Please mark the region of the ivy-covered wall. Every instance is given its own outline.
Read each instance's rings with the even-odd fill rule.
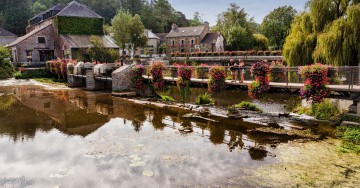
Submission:
[[[90,18],[74,17],[70,17],[58,16],[56,17],[55,18],[55,25],[57,29],[57,33],[60,34],[65,34],[84,35],[103,35],[103,27],[104,19],[102,18]]]

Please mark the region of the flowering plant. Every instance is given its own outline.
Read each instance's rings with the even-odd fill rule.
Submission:
[[[208,91],[212,93],[220,93],[225,87],[225,78],[226,80],[225,68],[222,66],[215,66],[211,68],[209,72],[210,76],[208,83]]]
[[[269,70],[270,72],[269,66],[260,62],[256,62],[251,68],[251,75],[255,77],[255,81],[251,82],[248,86],[248,93],[249,97],[254,98],[260,98],[266,93],[267,93],[270,88],[269,82],[270,84],[269,77]]]
[[[328,75],[328,66],[319,63],[315,63],[315,64],[308,66],[299,67],[299,74],[303,77],[304,81],[304,85],[300,92],[301,97],[307,100],[311,100],[313,102],[311,103],[321,102],[324,98],[328,96],[329,92],[329,91],[326,85],[328,84],[329,79],[327,75]]]
[[[142,90],[144,87],[144,83],[142,75],[144,74],[145,70],[144,66],[142,65],[136,65],[132,68],[132,72],[133,78],[132,77],[133,86],[138,90]]]
[[[210,65],[207,64],[201,64],[195,68],[195,77],[199,79],[206,79],[208,76],[208,72],[209,72],[207,67]]]
[[[189,93],[189,89],[191,77],[192,69],[189,67],[185,65],[182,65],[178,67],[178,77],[177,84],[180,90],[180,93],[183,99],[187,98],[187,97]]]
[[[151,64],[150,69],[150,74],[152,77],[153,78],[152,81],[156,90],[163,90],[165,86],[165,82],[163,78],[163,76],[164,64],[161,62],[155,62]]]

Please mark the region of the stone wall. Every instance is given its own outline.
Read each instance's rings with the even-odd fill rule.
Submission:
[[[16,45],[15,50],[14,48],[12,49],[17,51],[16,52],[17,60],[14,56],[14,62],[27,62],[27,56],[26,52],[27,50],[32,51],[32,61],[34,62],[38,62],[40,61],[40,57],[39,50],[54,50],[55,36],[54,29],[55,28],[51,25],[22,41]],[[38,41],[38,37],[45,37],[46,44],[39,44]]]
[[[115,70],[112,74],[112,91],[120,92],[133,91],[134,91],[133,87],[132,86],[132,66],[130,65],[125,65]]]
[[[181,49],[184,49],[184,53],[190,53],[195,52],[195,45],[200,45],[201,40],[199,36],[195,37],[186,37],[168,38],[166,39],[167,43],[167,47],[166,52],[167,56],[170,56],[171,54],[172,53],[181,52]],[[181,40],[184,40],[184,44],[182,47],[181,44]],[[191,45],[191,40],[195,41],[194,42],[194,45]],[[175,43],[172,47],[172,41],[175,41]]]

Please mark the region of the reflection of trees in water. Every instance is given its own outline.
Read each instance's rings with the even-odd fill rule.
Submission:
[[[0,96],[0,110],[5,110],[11,107],[11,106],[15,101],[14,97],[11,95],[2,95],[4,96]]]
[[[43,114],[36,111],[32,109],[22,105],[15,100],[11,106],[5,110],[0,110],[0,135],[6,135],[10,137],[14,142],[21,141],[34,138],[38,130],[44,131],[48,131],[52,129],[54,122],[49,118]]]
[[[265,160],[263,159],[266,158],[267,156],[268,151],[267,151],[261,147],[252,147],[248,150],[249,156],[250,154],[251,159],[259,161]]]
[[[238,133],[231,131],[229,131],[230,141],[228,144],[229,150],[230,152],[237,147],[238,147],[240,151],[243,148],[244,144],[242,138],[242,133]]]
[[[209,127],[208,125],[210,132],[210,138],[209,138],[212,143],[215,144],[223,144],[224,139],[225,135],[225,129],[224,127],[219,125],[209,124]]]
[[[158,109],[154,109],[152,112],[152,118],[151,122],[153,126],[156,130],[163,130],[166,126],[167,125],[162,122],[165,116],[163,112],[161,111],[163,110]]]

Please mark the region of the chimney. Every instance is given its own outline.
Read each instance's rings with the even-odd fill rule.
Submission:
[[[178,29],[178,27],[174,22],[172,25],[172,30],[174,31]]]

